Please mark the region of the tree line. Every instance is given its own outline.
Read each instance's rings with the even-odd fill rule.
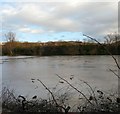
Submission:
[[[115,55],[119,55],[120,53],[120,44],[119,35],[108,35],[105,37],[106,41],[107,42],[102,43],[103,46],[100,45],[94,42],[86,41],[87,42],[75,41],[67,41],[49,42],[44,43],[40,42],[35,42],[37,43],[31,42],[20,42],[15,40],[15,34],[12,32],[10,32],[5,35],[7,39],[7,42],[1,47],[2,49],[2,55],[9,55],[13,56],[20,55],[27,55],[44,56],[61,55],[108,55],[108,52],[102,47],[104,46],[105,47],[111,52],[111,54]]]

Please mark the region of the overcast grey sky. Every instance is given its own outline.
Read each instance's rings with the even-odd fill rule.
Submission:
[[[0,6],[0,8],[2,19],[0,20],[2,24],[2,29],[3,33],[7,32],[8,31],[15,31],[19,40],[24,41],[46,41],[67,40],[83,40],[82,33],[98,38],[102,38],[109,33],[112,33],[117,32],[118,28],[118,0],[105,0],[108,2],[99,2],[99,0],[95,2],[92,1],[94,0],[85,0],[88,2],[80,2],[80,0],[71,0],[71,2],[65,2],[58,0],[54,0],[54,2],[48,2],[48,0],[44,0],[42,3],[43,0],[40,0],[37,2],[7,2],[4,1]],[[113,2],[110,1],[115,1]]]

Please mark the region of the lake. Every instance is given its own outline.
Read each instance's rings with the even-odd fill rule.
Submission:
[[[0,74],[2,77],[2,85],[15,90],[15,92],[19,95],[24,95],[28,97],[32,97],[34,95],[38,95],[43,98],[47,98],[47,92],[45,89],[38,81],[34,82],[33,83],[31,79],[39,79],[48,87],[53,90],[53,89],[57,89],[63,87],[67,87],[67,83],[61,83],[58,81],[62,81],[57,77],[56,73],[57,74],[69,81],[71,83],[78,88],[85,92],[87,91],[87,86],[86,86],[79,80],[83,80],[86,81],[94,88],[98,88],[103,91],[113,90],[117,90],[118,83],[118,79],[117,78],[109,69],[110,69],[114,70],[117,74],[117,68],[115,63],[111,56],[44,56],[40,57],[32,56],[16,56],[14,57],[4,56],[0,58],[1,61],[0,68],[2,68],[2,74]],[[71,81],[70,77],[71,78],[73,79]]]

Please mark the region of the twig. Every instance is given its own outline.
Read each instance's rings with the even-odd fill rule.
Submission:
[[[107,48],[97,40],[96,39],[84,34],[82,35],[85,36],[96,42],[101,46],[107,51],[110,56],[111,54],[111,56],[115,62],[118,68],[119,69],[120,69],[120,65],[118,64],[117,60],[108,49],[109,48]]]
[[[91,90],[93,94],[96,104],[98,105],[98,104],[95,93],[93,89],[86,81],[82,80],[79,80],[81,81],[87,85]]]
[[[57,74],[56,74],[58,77],[64,81],[74,89],[82,95],[89,103],[93,105],[90,101],[84,94],[71,84],[65,79],[61,77]]]
[[[56,100],[54,96],[54,95],[50,90],[41,80],[37,79],[45,88],[51,95],[57,107],[58,107],[62,108],[65,112],[67,114],[67,111],[68,113],[69,109],[68,110],[69,106],[66,108],[62,106],[59,105]]]
[[[37,79],[45,88],[52,96],[53,99],[56,105],[58,106],[58,104],[53,94],[48,88],[41,80]]]
[[[109,69],[113,74],[114,72],[114,75],[118,77],[120,80],[120,76],[111,69]]]

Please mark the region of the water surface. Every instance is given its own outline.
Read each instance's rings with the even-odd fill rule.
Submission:
[[[27,95],[30,97],[35,94],[39,94],[39,96],[44,97],[46,96],[46,91],[42,85],[38,82],[32,83],[31,78],[39,79],[45,83],[49,88],[53,88],[57,84],[61,87],[65,85],[63,84],[60,85],[59,81],[60,81],[56,74],[61,75],[59,76],[63,77],[69,81],[74,85],[78,87],[77,84],[80,85],[80,89],[83,89],[84,92],[84,87],[80,82],[79,80],[83,80],[88,82],[92,87],[96,87],[102,90],[108,90],[117,88],[118,79],[117,78],[109,69],[110,69],[114,70],[117,74],[117,68],[115,64],[113,59],[109,56],[59,56],[39,57],[24,56],[12,57],[4,56],[0,58],[1,62],[0,67],[2,66],[2,84],[3,86],[7,86],[10,88],[15,89],[15,90],[18,94]],[[71,81],[70,78],[73,77]]]

